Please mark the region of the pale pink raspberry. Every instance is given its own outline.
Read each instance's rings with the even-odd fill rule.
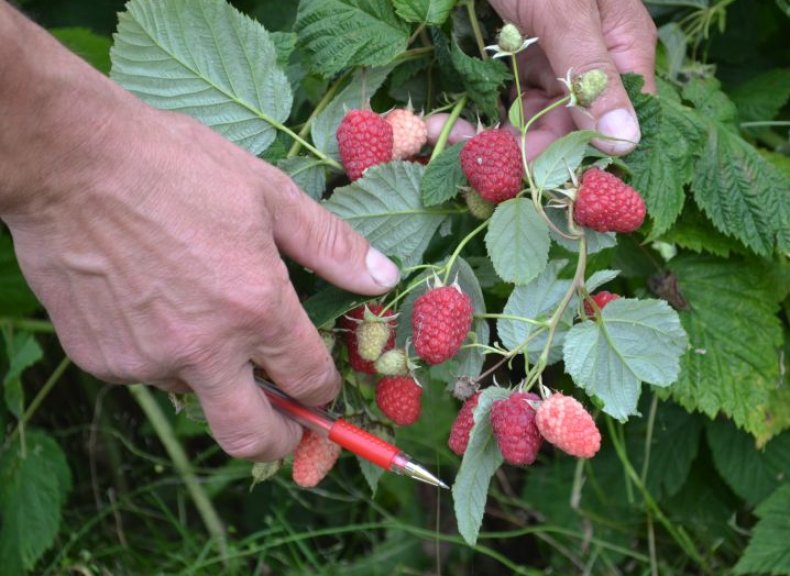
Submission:
[[[425,123],[422,118],[409,109],[396,108],[386,114],[385,119],[392,127],[393,131],[393,159],[403,160],[415,156],[427,142],[427,128]]]
[[[555,393],[541,403],[537,410],[536,419],[536,424],[540,433],[547,441],[568,454],[581,458],[591,458],[600,450],[601,436],[592,417],[576,399],[559,393]]]

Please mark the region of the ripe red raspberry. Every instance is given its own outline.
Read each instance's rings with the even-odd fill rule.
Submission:
[[[327,439],[309,430],[305,430],[301,440],[294,452],[292,472],[292,478],[297,485],[304,487],[314,487],[327,475],[334,465],[340,454],[341,447]]]
[[[637,191],[612,174],[596,168],[590,168],[584,172],[574,205],[574,219],[577,224],[601,232],[618,232],[625,233],[632,232],[640,227],[644,221],[646,209],[644,201]]]
[[[618,294],[611,293],[607,291],[601,291],[591,295],[592,300],[594,301],[600,310],[603,310],[606,305],[611,302],[620,298]],[[594,316],[594,311],[592,306],[585,299],[584,305],[584,309],[587,316]]]
[[[356,330],[364,316],[366,305],[370,312],[379,317],[383,309],[382,305],[373,303],[357,307],[349,312],[343,317],[339,321],[338,325],[344,335],[346,344],[348,349],[349,363],[354,370],[369,374],[375,374],[376,370],[374,366],[374,362],[363,359],[359,354],[357,341]],[[384,352],[395,347],[395,322],[393,318],[390,322],[392,329],[390,337],[383,349]]]
[[[411,109],[401,109],[397,108],[386,114],[385,119],[392,127],[393,131],[393,146],[392,159],[406,159],[416,155],[427,142],[427,128],[422,118],[414,113]]]
[[[357,180],[368,167],[381,163],[388,162],[392,159],[393,145],[393,133],[391,125],[377,114],[369,110],[350,110],[344,117],[338,127],[336,134],[340,158],[348,176],[351,181]]]
[[[553,394],[538,407],[536,418],[537,427],[541,434],[547,441],[568,454],[581,458],[591,458],[600,450],[601,436],[592,417],[576,399],[559,393]]]
[[[516,196],[522,187],[523,171],[521,154],[515,138],[511,133],[503,129],[490,129],[477,134],[464,145],[460,153],[460,158],[462,169],[473,189],[477,191],[484,200],[494,203],[499,203]]]
[[[450,436],[448,442],[450,449],[455,453],[460,456],[465,453],[469,440],[470,433],[474,423],[473,414],[479,400],[480,392],[473,395],[466,400],[459,411],[451,428]]]
[[[457,353],[471,328],[473,311],[471,299],[456,284],[430,289],[415,300],[412,312],[412,320],[413,342],[416,353],[429,364],[439,364],[453,357]]]
[[[421,408],[420,400],[423,391],[421,386],[410,376],[388,376],[381,379],[376,386],[376,401],[378,406],[385,415],[396,424],[405,426],[412,424],[419,419]]]
[[[506,462],[515,465],[528,465],[534,463],[542,443],[542,439],[535,422],[536,413],[529,401],[540,401],[539,397],[535,393],[515,392],[506,399],[496,401],[492,404],[491,415],[491,425],[500,451]]]

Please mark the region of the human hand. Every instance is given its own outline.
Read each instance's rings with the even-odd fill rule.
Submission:
[[[646,91],[655,92],[654,62],[655,58],[656,28],[640,0],[535,0],[527,3],[514,0],[489,0],[505,22],[514,23],[525,35],[538,38],[539,42],[519,54],[519,68],[524,80],[523,100],[525,116],[530,117],[564,94],[564,88],[558,79],[566,76],[568,70],[572,69],[574,76],[596,68],[604,71],[608,79],[607,89],[586,110],[561,107],[553,110],[537,121],[526,139],[525,152],[529,159],[534,158],[553,141],[574,129],[594,130],[618,140],[598,139],[592,143],[606,153],[618,156],[632,151],[641,136],[635,112],[618,76],[622,73],[633,72],[644,75]],[[451,143],[473,136],[476,130],[469,123],[458,121],[450,137]],[[429,123],[429,139],[435,141],[447,116],[438,116]]]
[[[8,32],[0,62],[9,81],[0,88],[0,103],[7,114],[0,140],[0,215],[11,231],[21,269],[50,316],[65,351],[80,367],[104,380],[120,383],[146,382],[167,390],[196,392],[217,443],[232,456],[256,460],[276,459],[291,451],[299,439],[301,427],[275,412],[253,381],[252,362],[262,367],[281,388],[302,401],[317,406],[335,397],[341,383],[332,359],[300,304],[279,251],[340,287],[366,295],[382,294],[398,282],[398,269],[343,222],[300,191],[287,175],[251,155],[189,117],[152,109],[111,83],[54,42],[49,36],[0,2],[0,31]]]

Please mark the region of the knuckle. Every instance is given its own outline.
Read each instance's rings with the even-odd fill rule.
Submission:
[[[333,260],[342,260],[354,253],[358,245],[355,241],[353,230],[343,221],[329,214],[328,213],[319,226],[315,226],[311,233],[313,237],[311,245],[315,246],[319,254]]]

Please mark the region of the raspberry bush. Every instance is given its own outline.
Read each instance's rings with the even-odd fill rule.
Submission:
[[[529,61],[535,39],[523,39],[503,24],[475,2],[301,0],[291,30],[272,31],[220,0],[131,0],[122,12],[112,46],[112,78],[152,105],[191,114],[237,144],[286,171],[309,194],[401,265],[402,281],[391,293],[368,301],[323,283],[293,264],[291,274],[313,322],[322,331],[344,378],[344,389],[330,410],[398,444],[452,482],[452,506],[440,510],[461,536],[444,529],[440,537],[457,549],[468,544],[492,560],[486,573],[576,572],[590,566],[590,573],[683,573],[790,574],[781,546],[790,537],[782,514],[790,504],[790,395],[785,367],[790,253],[787,141],[763,123],[786,117],[790,78],[785,69],[722,84],[710,66],[692,59],[708,34],[700,22],[716,17],[716,8],[662,2],[658,96],[641,93],[642,78],[623,77],[640,118],[643,140],[626,158],[609,158],[590,146],[599,134],[578,130],[558,139],[533,160],[521,152],[541,115],[561,106],[589,107],[606,82],[597,70],[557,81],[565,93],[531,118],[509,95],[519,52]],[[49,435],[18,425],[0,452],[0,474],[7,493],[0,493],[0,551],[26,526],[20,510],[32,509],[31,524],[42,525],[39,543],[13,559],[18,573],[31,568],[54,540],[71,480],[63,452]],[[361,500],[359,478],[364,475],[373,507],[415,501],[404,480],[390,477],[307,434],[289,462],[254,467],[255,481],[301,502],[311,514],[342,514],[321,491],[342,489]],[[19,295],[0,304],[6,355],[4,419],[12,423],[25,413],[21,374],[44,355],[35,333],[38,306],[10,264],[0,271]],[[511,545],[495,552],[497,530],[531,534],[529,559]],[[209,532],[217,537],[210,498],[192,485],[190,493]],[[450,128],[462,118],[481,126],[477,137],[451,145]],[[440,111],[450,115],[435,143],[427,142],[427,123]],[[133,396],[151,422],[159,422],[156,402],[139,389]],[[400,544],[392,535],[376,535],[359,546],[375,552]],[[201,419],[193,399],[175,399],[193,419]],[[69,546],[51,562],[69,565]],[[339,562],[365,564],[325,548]],[[0,235],[2,255],[10,254],[10,239]],[[25,460],[20,436],[34,448]],[[342,21],[355,33],[335,34]],[[779,9],[760,7],[764,19]],[[23,490],[32,481],[39,497]]]

